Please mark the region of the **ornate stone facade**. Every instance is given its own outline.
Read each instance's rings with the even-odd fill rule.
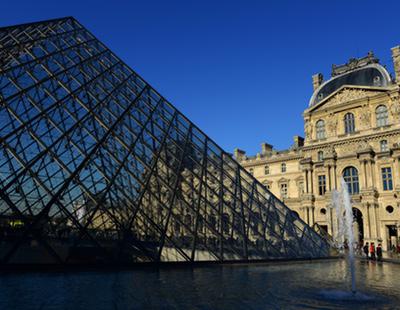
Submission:
[[[282,151],[264,150],[256,156],[246,156],[245,152],[236,149],[235,155],[241,164],[282,200],[308,224],[318,226],[332,235],[337,234],[337,221],[335,213],[331,206],[332,191],[340,185],[340,177],[344,176],[352,193],[354,217],[354,227],[358,234],[358,241],[381,243],[386,251],[399,242],[400,230],[400,78],[400,48],[392,48],[395,76],[393,80],[387,71],[371,53],[357,61],[353,59],[347,64],[334,67],[334,71],[331,78],[324,82],[319,74],[313,77],[314,92],[309,106],[303,113],[304,121],[305,141],[296,136],[295,143],[290,149]]]

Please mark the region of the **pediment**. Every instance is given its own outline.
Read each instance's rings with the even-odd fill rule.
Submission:
[[[322,107],[327,108],[325,107],[330,107],[338,105],[355,100],[374,96],[378,95],[387,90],[386,88],[379,88],[356,86],[348,86],[344,85],[336,91],[321,101],[315,106],[310,109],[311,111],[316,110]]]
[[[279,179],[278,182],[279,183],[287,183],[289,180],[286,178],[283,177]]]

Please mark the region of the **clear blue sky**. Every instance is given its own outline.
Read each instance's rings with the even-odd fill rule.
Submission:
[[[311,75],[321,71],[328,78],[332,63],[344,63],[351,57],[361,57],[371,49],[392,72],[390,47],[400,44],[400,1],[320,1],[315,0],[291,1],[216,1],[167,0],[154,1],[116,0],[112,1],[72,0],[65,1],[15,0],[6,0],[1,3],[0,16],[0,26],[73,15],[148,81],[153,86],[227,151],[232,152],[235,147],[239,147],[251,154],[258,152],[262,141],[271,142],[278,150],[291,146],[293,135],[303,135],[302,114],[312,93]]]

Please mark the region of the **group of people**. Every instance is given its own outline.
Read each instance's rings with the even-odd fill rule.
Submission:
[[[380,243],[378,245],[375,249],[375,247],[374,241],[373,243],[372,241],[370,245],[367,241],[363,248],[363,251],[366,256],[367,259],[372,260],[382,261],[382,247]]]

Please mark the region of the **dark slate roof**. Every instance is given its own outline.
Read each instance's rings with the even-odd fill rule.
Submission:
[[[371,64],[362,68],[339,75],[334,77],[330,79],[324,83],[314,92],[309,104],[309,108],[310,107],[314,106],[344,85],[368,86],[379,87],[387,87],[391,83],[391,79],[389,74],[383,66],[379,64]]]

